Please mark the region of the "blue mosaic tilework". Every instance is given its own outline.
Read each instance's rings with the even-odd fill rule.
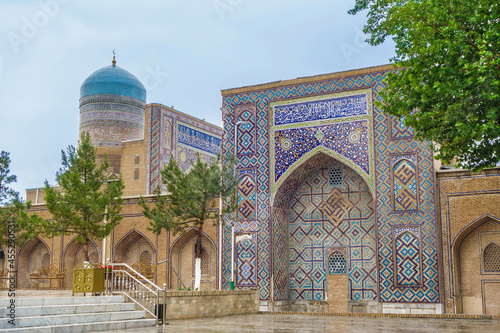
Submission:
[[[256,183],[255,179],[256,169],[251,169],[249,170],[238,170],[239,174],[239,178],[237,192],[238,190],[238,201],[237,220],[256,220]]]
[[[180,143],[200,150],[216,155],[220,149],[221,139],[182,124],[178,124],[178,143]]]
[[[290,291],[292,300],[324,300],[326,293],[326,279],[328,271],[326,248],[342,246],[347,247],[350,260],[348,265],[349,285],[349,299],[354,300],[374,300],[377,294],[376,281],[377,272],[376,265],[375,218],[374,205],[370,189],[357,173],[344,165],[344,183],[340,186],[333,186],[328,183],[330,167],[343,167],[340,163],[332,160],[330,164],[311,174],[303,183],[299,185],[291,201],[289,218],[290,240]],[[329,205],[331,200],[324,200],[334,195],[342,204],[336,205],[335,214]]]
[[[372,109],[367,113],[373,120],[370,130],[374,143],[368,147],[374,150],[369,162],[374,164],[371,180],[364,178],[363,173],[341,157],[333,156],[359,173],[373,190],[377,210],[376,225],[378,235],[379,293],[380,302],[439,302],[438,266],[437,261],[437,238],[435,222],[433,164],[432,156],[428,142],[419,142],[408,137],[392,140],[391,119],[369,101],[366,106]],[[285,184],[292,186],[288,179],[296,178],[294,171],[306,163],[308,159],[315,159],[315,153],[308,156],[280,178],[280,183],[273,185],[274,179],[269,177],[276,166],[269,161],[273,154],[268,141],[275,139],[270,133],[270,128],[274,123],[270,122],[272,109],[271,103],[293,103],[300,99],[324,99],[329,94],[343,93],[350,96],[364,89],[369,90],[373,97],[373,101],[382,101],[378,94],[384,86],[385,71],[368,74],[338,77],[333,79],[238,93],[223,96],[223,106],[233,113],[236,106],[244,104],[253,104],[257,105],[256,122],[257,127],[256,142],[256,154],[252,156],[243,156],[238,159],[240,167],[257,168],[257,204],[258,210],[257,219],[259,226],[257,241],[257,250],[258,262],[257,279],[261,300],[269,300],[271,263],[275,266],[278,259],[271,251],[271,245],[275,250],[275,244],[271,244],[271,239],[278,239],[278,234],[270,217],[270,210],[272,193],[286,201],[286,196],[278,191]],[[420,225],[422,234],[420,240],[420,246],[422,258],[422,287],[395,287],[393,261],[394,255],[391,227],[409,224]],[[392,188],[390,172],[391,168],[390,155],[403,154],[409,150],[419,157],[418,164],[419,210],[412,213],[392,213]],[[235,120],[230,116],[224,116],[224,155],[228,156],[235,151],[234,128]],[[223,288],[229,288],[230,266],[230,256],[227,245],[230,228],[224,228],[223,247]],[[332,156],[330,152],[319,150],[316,155],[324,154]],[[292,124],[298,128],[301,124]]]
[[[395,278],[398,286],[421,286],[421,271],[420,256],[419,239],[410,232],[405,232],[397,237],[395,243],[395,249],[396,257],[395,255],[396,265]]]
[[[256,104],[251,104],[249,105],[244,105],[236,107],[235,113],[238,115],[237,120],[237,138],[238,142],[236,155],[239,157],[247,155],[254,155],[256,152],[256,128],[255,124],[256,120]]]
[[[415,135],[412,128],[410,127],[406,127],[404,124],[404,118],[399,119],[399,118],[392,116],[390,118],[391,124],[390,122],[391,137],[392,139],[411,138]]]
[[[307,153],[321,145],[334,152],[347,158],[362,169],[368,175],[370,174],[369,165],[368,130],[368,122],[363,120],[346,123],[337,123],[337,124],[294,129],[278,130],[274,131],[275,153],[275,182],[295,163]]]
[[[145,118],[144,105],[142,101],[129,97],[115,95],[100,94],[80,98],[80,132],[85,131],[89,132],[94,146],[111,147],[121,147],[123,141],[139,139],[143,138]]]
[[[253,287],[257,285],[256,270],[256,246],[255,242],[250,236],[239,241],[236,245],[236,285],[246,287]]]
[[[272,267],[274,278],[274,300],[288,300],[290,297],[290,281],[289,276],[290,276],[289,245],[289,226],[288,222],[289,216],[288,202],[282,202],[274,209],[273,230],[274,237],[273,240],[273,260]]]
[[[151,191],[161,184],[164,191],[165,189],[160,181],[160,171],[172,155],[185,168],[189,167],[195,152],[199,152],[206,161],[207,156],[213,157],[219,151],[221,142],[222,129],[177,111],[158,104],[146,105],[146,144],[147,148],[146,163],[146,193],[151,193]],[[183,151],[187,160],[181,160]],[[177,146],[186,148],[179,150]],[[182,142],[177,141],[180,136]]]
[[[177,149],[178,163],[179,166],[182,171],[187,171],[196,160],[197,156],[196,155],[198,154],[203,162],[209,162],[215,158],[211,155],[204,154],[189,148],[182,145],[178,145]]]
[[[351,96],[325,99],[285,105],[279,105],[274,108],[274,112],[275,116],[274,121],[274,125],[281,125],[293,123],[303,123],[303,122],[347,117],[367,114],[367,98],[365,94]]]
[[[344,104],[348,101],[361,103],[363,107],[355,107],[359,112],[345,112],[341,115],[349,115],[349,117],[333,117],[329,119],[315,119],[311,121],[306,117],[302,123],[294,122],[290,124],[275,126],[271,126],[271,142],[270,163],[275,166],[271,170],[271,196],[274,197],[277,188],[283,180],[287,178],[295,169],[319,151],[323,152],[341,161],[356,170],[367,182],[374,193],[373,158],[372,111],[372,89],[362,89],[355,92],[343,92],[289,101],[270,102],[271,120],[279,116],[276,112],[281,108],[296,105],[308,105],[326,99]],[[323,103],[322,109],[329,107],[335,108],[327,112],[330,116],[334,115],[341,116],[337,109],[335,103]],[[347,109],[353,109],[351,104]],[[297,114],[298,119],[302,116]]]
[[[394,188],[394,211],[404,211],[417,210],[418,206],[417,183],[416,170],[415,166],[407,160],[401,160],[394,166],[393,173],[394,182],[393,186]]]

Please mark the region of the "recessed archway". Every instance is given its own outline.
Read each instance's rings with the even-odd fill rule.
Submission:
[[[27,241],[22,247],[19,252],[17,258],[18,281],[17,287],[21,289],[28,288],[30,287],[29,275],[37,272],[38,269],[50,265],[51,261],[51,254],[50,249],[46,243],[40,238],[36,238]]]
[[[64,282],[65,289],[70,289],[72,285],[72,280],[73,268],[77,265],[83,263],[83,244],[76,241],[76,236],[71,239],[71,240],[65,247],[63,253],[63,264],[66,269],[65,277]],[[91,239],[90,240],[88,250],[89,259],[89,263],[94,264],[100,263],[100,250],[98,244]]]
[[[196,228],[191,228],[175,240],[171,249],[171,261],[174,268],[185,286],[192,289],[194,287],[195,275],[195,244],[198,234]],[[200,290],[211,290],[216,289],[216,271],[217,267],[216,258],[216,248],[214,242],[203,232],[202,239],[201,277]],[[170,277],[170,288],[175,289],[183,286],[174,272],[171,271],[169,275]]]
[[[453,275],[455,276],[453,288],[455,299],[455,309],[456,313],[468,314],[490,314],[494,316],[500,316],[500,302],[496,295],[500,294],[500,271],[491,268],[498,267],[494,265],[488,266],[488,257],[500,257],[500,253],[491,253],[491,250],[500,250],[500,219],[490,215],[486,215],[470,223],[458,234],[453,243],[452,252]],[[492,248],[492,244],[497,246]]]
[[[348,300],[359,301],[375,301],[377,294],[377,280],[375,218],[374,204],[371,189],[365,181],[355,170],[325,154],[318,154],[313,156],[288,176],[276,193],[273,209],[273,251],[281,254],[273,258],[275,300],[290,300],[293,308],[293,303],[327,300],[327,279],[328,263],[327,252],[334,248],[345,248],[346,253],[348,284],[346,283],[345,297],[346,309]]]
[[[156,266],[156,252],[152,243],[146,236],[135,229],[133,229],[126,234],[116,245],[113,252],[113,259],[131,265],[138,262],[149,263],[149,266]]]

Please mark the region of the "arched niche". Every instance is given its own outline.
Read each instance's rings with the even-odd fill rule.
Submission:
[[[186,287],[193,289],[195,280],[195,245],[198,235],[196,228],[191,228],[182,235],[177,238],[173,243],[171,249],[171,259],[172,265]],[[203,232],[202,237],[201,279],[200,286],[200,290],[211,290],[216,289],[217,264],[216,247],[214,242]],[[170,277],[169,288],[176,289],[183,286],[174,272],[171,271],[169,275]]]
[[[51,258],[51,252],[49,246],[40,238],[36,238],[27,241],[21,248],[17,256],[17,264],[18,276],[17,287],[20,289],[30,288],[30,284],[29,275],[37,272],[37,270],[43,267],[42,265],[50,266]]]
[[[490,314],[494,316],[500,316],[500,300],[496,295],[500,294],[500,271],[490,271],[485,265],[485,252],[489,246],[500,244],[500,219],[494,216],[489,215],[485,215],[469,223],[456,237],[453,242],[452,249],[453,293],[455,300],[455,312],[461,314]]]
[[[349,258],[347,279],[345,284],[347,300],[377,300],[377,280],[375,214],[373,195],[369,185],[357,171],[342,162],[322,153],[318,153],[305,162],[286,178],[276,192],[273,202],[273,252],[279,254],[273,257],[274,299],[304,302],[311,301],[324,301],[327,297],[327,257],[324,249],[334,247],[345,247]]]
[[[138,262],[149,263],[149,266],[156,266],[156,252],[152,243],[146,236],[135,229],[130,231],[117,242],[113,252],[113,259],[127,264],[130,266],[133,264]]]
[[[63,264],[66,268],[66,272],[64,281],[64,285],[66,289],[70,289],[72,285],[72,280],[73,268],[77,265],[83,263],[83,244],[76,241],[76,235],[67,244],[64,249],[63,254]],[[101,263],[100,249],[97,243],[90,238],[88,249],[89,263],[94,264]]]

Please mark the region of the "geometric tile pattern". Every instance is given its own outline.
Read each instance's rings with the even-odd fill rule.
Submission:
[[[256,220],[256,189],[255,174],[255,170],[248,170],[248,172],[242,176],[239,180],[237,189],[238,193],[238,203],[237,220]]]
[[[396,269],[395,273],[396,277],[396,282],[398,286],[420,286],[421,282],[420,255],[419,242],[418,238],[408,231],[397,237],[395,244],[396,262]]]
[[[437,236],[435,217],[433,160],[429,142],[415,140],[411,137],[400,137],[393,140],[392,119],[375,105],[374,101],[383,102],[379,93],[385,87],[386,69],[363,74],[341,75],[330,78],[287,85],[277,85],[273,88],[250,89],[239,92],[223,92],[223,105],[231,114],[223,117],[224,126],[223,153],[226,158],[235,152],[235,121],[232,114],[239,105],[256,104],[256,146],[254,155],[238,157],[238,167],[257,169],[256,186],[258,190],[256,200],[258,229],[257,234],[257,282],[261,300],[269,300],[271,288],[271,275],[274,274],[274,296],[286,297],[286,286],[294,281],[282,273],[286,266],[282,259],[286,254],[286,238],[281,236],[286,227],[286,222],[280,221],[275,214],[287,215],[285,205],[279,213],[279,203],[289,201],[288,197],[302,178],[309,166],[314,169],[326,155],[333,156],[356,171],[369,185],[374,194],[373,201],[376,206],[376,226],[378,243],[375,248],[378,265],[378,293],[380,302],[401,302],[434,303],[439,302],[439,288]],[[322,149],[305,155],[280,178],[280,182],[275,184],[272,174],[275,170],[273,147],[269,142],[275,139],[271,128],[274,124],[272,111],[277,105],[329,98],[331,94],[351,96],[362,90],[366,91],[368,115],[352,117],[349,121],[360,120],[355,117],[368,117],[370,142],[370,177],[364,175],[364,171],[342,156]],[[394,278],[394,255],[392,227],[418,224],[421,229],[420,242],[422,286],[418,287],[397,287]],[[409,151],[418,156],[418,170],[417,176],[419,209],[415,211],[405,211],[393,213],[393,186],[391,156],[404,154]],[[229,289],[231,270],[231,227],[227,223],[223,229],[222,277],[223,289]],[[306,123],[305,127],[345,121],[341,118]],[[377,272],[373,271],[374,281],[373,289],[377,289]],[[301,124],[292,124],[295,128]]]
[[[410,138],[414,136],[413,128],[409,127],[404,126],[404,117],[400,118],[394,117],[396,116],[391,116],[391,139]]]
[[[253,104],[248,105],[238,106],[235,111],[238,115],[237,128],[237,137],[238,141],[237,148],[237,156],[240,157],[246,155],[254,155],[256,151],[255,152],[256,142],[256,131],[255,120],[256,106]]]
[[[402,160],[394,166],[393,174],[394,180],[394,211],[402,211],[417,210],[418,208],[417,183],[415,166],[407,160]]]
[[[374,300],[377,294],[376,285],[376,266],[375,215],[372,196],[369,188],[359,175],[351,169],[344,166],[344,183],[340,186],[333,186],[329,184],[329,175],[331,167],[338,167],[343,166],[338,162],[330,158],[330,163],[324,167],[314,172],[298,186],[291,200],[289,217],[290,241],[290,291],[292,300],[324,300],[326,293],[326,278],[329,271],[330,260],[327,251],[331,252],[331,247],[346,247],[350,260],[346,263],[346,256],[343,256],[345,271],[349,278],[349,300]],[[342,207],[339,209],[331,208],[331,203],[335,201],[334,207]]]
[[[274,279],[274,300],[290,300],[290,265],[289,256],[290,252],[289,241],[289,209],[288,202],[282,201],[274,208],[273,229],[273,263],[272,268]]]
[[[241,286],[257,286],[256,273],[256,246],[254,241],[250,237],[246,237],[237,243],[237,249],[236,253],[237,257],[236,264],[236,285]]]

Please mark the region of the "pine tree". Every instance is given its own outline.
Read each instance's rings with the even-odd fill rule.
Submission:
[[[53,187],[45,180],[45,198],[46,206],[53,218],[49,220],[39,220],[39,232],[48,237],[53,237],[58,235],[77,234],[76,241],[83,244],[83,261],[89,261],[88,250],[90,238],[99,240],[109,235],[113,229],[123,218],[120,213],[122,207],[123,199],[121,198],[124,186],[122,179],[110,180],[109,164],[106,157],[99,165],[96,161],[96,148],[92,146],[89,133],[82,132],[78,148],[69,145],[66,151],[62,151],[62,168],[55,174],[59,187]]]
[[[234,167],[234,158],[226,163],[221,163],[222,157],[219,155],[209,163],[201,161],[199,154],[186,174],[181,170],[178,164],[172,157],[161,173],[162,181],[166,188],[167,194],[162,196],[159,187],[152,193],[156,195],[155,201],[153,205],[148,204],[144,198],[140,198],[139,203],[143,209],[143,214],[150,220],[151,230],[159,235],[163,229],[171,232],[175,235],[193,226],[197,228],[197,239],[195,245],[195,290],[200,288],[202,245],[202,237],[204,225],[208,220],[218,224],[222,215],[235,213],[237,206]],[[222,209],[218,209],[219,203],[217,198],[223,198],[226,203]]]
[[[9,185],[16,182],[17,178],[15,175],[11,175],[9,167],[11,162],[8,152],[2,151],[0,154],[0,245],[5,245],[9,247],[9,250],[17,245],[22,245],[30,235],[26,229],[30,226],[29,217],[26,211],[31,206],[30,202],[24,203],[20,197],[18,192],[12,189]]]

